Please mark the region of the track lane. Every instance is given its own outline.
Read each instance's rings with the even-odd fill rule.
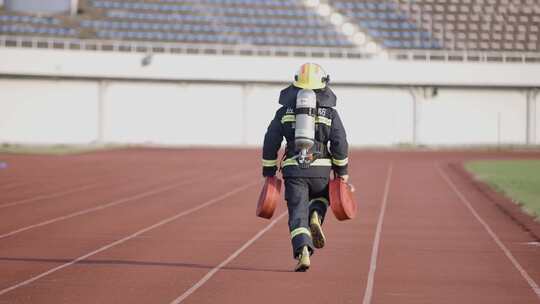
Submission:
[[[526,222],[521,222],[522,218],[517,218],[516,216],[526,217],[519,208],[515,208],[519,214],[508,213],[507,208],[514,208],[515,206],[509,199],[504,200],[504,195],[497,194],[478,186],[477,181],[471,180],[463,175],[462,169],[454,163],[447,164],[441,163],[443,170],[452,180],[463,194],[471,203],[475,209],[508,248],[533,279],[538,283],[540,282],[540,263],[538,262],[540,258],[540,246],[534,246],[535,242],[540,242],[540,224],[530,218],[526,219]],[[503,201],[493,200],[494,196],[501,196]]]
[[[497,234],[486,221],[477,211],[469,200],[457,186],[454,181],[450,178],[448,174],[444,172],[440,165],[437,165],[437,170],[441,176],[467,209],[469,210],[474,217],[482,226],[492,239],[493,241],[500,249],[508,259],[508,260],[520,274],[530,287],[537,297],[540,303],[540,288],[538,284],[531,276],[528,272],[516,258],[514,254],[508,248]]]
[[[178,157],[169,152],[163,155],[162,151],[133,150],[129,151],[103,151],[79,155],[55,156],[13,156],[10,162],[9,170],[5,172],[7,177],[25,181],[26,185],[16,191],[8,191],[0,192],[0,203],[5,203],[27,199],[37,196],[44,196],[59,192],[68,191],[75,187],[81,187],[96,182],[113,183],[118,180],[126,179],[125,173],[129,173],[128,177],[135,176],[145,177],[149,175],[154,176],[156,167],[163,173],[170,173],[175,166],[187,166],[202,165],[210,160],[191,155],[189,151],[181,150],[174,151]],[[137,154],[141,155],[154,154],[161,154],[159,160],[146,157],[132,157]],[[128,157],[118,157],[126,154]]]
[[[192,213],[221,201],[230,196],[248,188],[254,185],[256,183],[250,183],[252,184],[243,185],[223,194],[206,201],[199,205],[188,209],[160,221],[150,226],[144,228],[134,233],[113,242],[105,245],[74,259],[73,260],[29,278],[23,281],[6,288],[0,290],[0,296],[1,296],[17,289],[30,284],[36,281],[52,274],[73,265],[99,253],[103,252],[153,230]]]
[[[107,185],[103,188],[96,189],[87,193],[75,193],[70,195],[64,196],[60,199],[42,203],[37,206],[33,205],[26,205],[16,206],[3,210],[0,216],[0,240],[25,231],[53,223],[69,218],[75,217],[121,204],[127,203],[142,196],[151,195],[156,192],[165,191],[176,186],[180,186],[185,183],[207,178],[206,174],[193,174],[198,170],[192,170],[183,172],[175,178],[171,177],[164,180],[153,180],[149,181],[142,179],[131,183]]]
[[[516,271],[467,209],[449,206],[461,204],[455,199],[449,199],[449,195],[455,195],[434,169],[426,170],[435,161],[455,161],[477,157],[465,154],[361,152],[353,154],[352,178],[358,189],[360,184],[368,190],[359,193],[362,202],[358,222],[338,223],[330,217],[325,226],[330,245],[313,256],[313,268],[306,274],[290,273],[295,261],[291,260],[286,223],[282,221],[222,268],[184,301],[188,303],[206,303],[247,302],[268,303],[298,301],[314,303],[344,303],[361,301],[368,277],[370,255],[383,193],[385,168],[381,165],[393,160],[399,161],[396,173],[399,181],[396,193],[393,184],[389,196],[389,204],[382,231],[380,254],[374,287],[373,303],[456,303],[536,303],[520,293],[532,293],[518,273],[514,278],[497,278],[502,274]],[[221,203],[155,229],[15,290],[0,299],[9,303],[94,303],[98,302],[169,303],[191,287],[242,246],[259,229],[269,223],[253,217],[253,204],[247,197],[256,197],[259,189],[250,189]],[[47,270],[73,260],[78,252],[87,252],[130,232],[174,209],[174,199],[208,195],[203,189],[188,189],[189,194],[175,192],[160,194],[150,208],[143,201],[112,209],[100,215],[96,214],[22,234],[0,246],[0,253],[17,253],[0,259],[0,268],[9,265],[29,274]],[[514,224],[487,204],[458,178],[456,184],[511,251],[533,277],[540,274],[534,248],[523,246],[522,241],[529,239]],[[246,169],[258,165],[253,159],[255,152],[243,153]],[[154,153],[143,151],[145,155],[155,157]],[[268,283],[273,286],[271,290],[264,288]],[[7,277],[17,276],[8,271]],[[218,154],[207,153],[205,157]]]
[[[134,195],[126,196],[93,206],[89,208],[82,209],[52,218],[22,227],[0,234],[0,240],[6,238],[34,229],[57,223],[63,221],[73,218],[89,214],[134,201],[165,192],[178,187],[196,183],[198,181],[202,181],[202,178],[193,178],[187,179],[180,179],[176,182],[168,183],[164,186],[158,187],[152,187],[151,190],[140,192]],[[53,206],[57,208],[59,206]]]
[[[25,181],[14,181],[12,182],[4,182],[1,184],[0,185],[0,191],[5,191],[20,187],[29,183]]]
[[[389,197],[390,202],[383,231],[379,262],[377,270],[377,283],[374,290],[373,303],[518,303],[535,303],[535,296],[504,256],[466,208],[461,204],[452,191],[440,176],[432,161],[407,161],[403,160],[395,165],[395,181]]]
[[[98,213],[83,217],[77,221],[70,220],[32,232],[24,238],[16,238],[7,242],[0,247],[0,264],[5,265],[6,277],[0,278],[0,286],[7,288],[18,285],[9,282],[17,281],[24,282],[24,277],[35,277],[57,267],[51,267],[50,264],[56,264],[65,259],[73,260],[82,256],[81,252],[94,252],[96,247],[101,248],[106,245],[97,246],[100,244],[109,244],[120,236],[125,235],[142,228],[154,225],[157,221],[161,223],[166,215],[176,212],[182,216],[186,210],[199,210],[201,200],[209,200],[215,203],[213,199],[218,193],[232,186],[237,188],[245,186],[245,173],[243,178],[235,177],[229,178],[222,183],[216,184],[217,188],[210,192],[203,185],[162,193],[153,199],[154,203],[148,205],[149,200],[140,200],[128,205],[119,206],[104,213]],[[45,240],[51,247],[42,248]],[[49,235],[55,235],[52,239],[45,239]],[[138,233],[129,239],[140,237]],[[70,240],[76,240],[75,242],[65,243]],[[180,197],[182,204],[177,204]],[[101,223],[97,227],[96,223]]]
[[[365,289],[362,304],[370,304],[372,300],[373,292],[375,281],[375,274],[377,266],[377,261],[379,254],[380,243],[382,231],[382,227],[384,222],[384,217],[386,212],[388,201],[388,197],[390,190],[391,180],[392,182],[393,163],[391,163],[388,169],[388,173],[385,184],[384,192],[381,205],[381,208],[377,222],[377,226],[373,243],[370,261],[370,266],[367,280],[367,284]]]
[[[312,266],[307,273],[296,273],[292,271],[295,263],[291,252],[288,229],[286,221],[281,221],[244,252],[228,264],[226,268],[220,271],[181,303],[316,303],[356,303],[361,301],[366,284],[370,261],[370,251],[373,243],[377,221],[377,214],[379,213],[388,171],[388,162],[366,162],[354,157],[351,171],[352,181],[356,187],[360,205],[359,217],[353,221],[338,222],[329,211],[325,224],[325,233],[328,239],[327,247],[317,251],[312,257]],[[286,209],[284,201],[280,208]],[[179,290],[179,296],[186,291]]]
[[[178,297],[169,304],[180,304],[192,294],[195,292],[207,282],[219,271],[228,265],[232,261],[241,254],[268,231],[273,228],[275,224],[287,216],[287,211],[282,212],[266,226],[258,232],[255,236],[250,239],[218,265],[213,268],[191,287]]]
[[[50,201],[45,201],[40,204],[20,205],[5,209],[0,214],[0,240],[7,237],[68,218],[85,214],[94,210],[101,210],[138,197],[142,193],[154,191],[154,188],[161,187],[163,183],[170,184],[184,177],[192,177],[211,178],[215,173],[225,171],[228,166],[218,159],[193,158],[196,160],[185,170],[179,170],[174,166],[168,166],[157,174],[155,169],[160,167],[154,164],[151,172],[145,171],[139,172],[139,168],[134,172],[132,170],[120,171],[113,178],[114,182],[110,182],[101,188],[85,193],[75,193]],[[208,173],[199,169],[199,163],[212,167],[214,171]],[[138,179],[130,183],[126,176],[133,176]],[[147,176],[138,176],[142,173]]]
[[[59,298],[68,303],[90,303],[114,301],[124,303],[167,303],[178,296],[178,290],[187,290],[213,269],[237,251],[258,231],[268,225],[268,221],[259,219],[254,216],[254,203],[260,187],[250,187],[246,190],[238,193],[219,203],[157,228],[145,234],[107,250],[31,284],[5,296],[17,303],[24,303],[24,299],[38,300],[43,303],[54,302]],[[225,265],[222,269],[236,269],[230,265]],[[247,268],[238,268],[247,271],[257,271]],[[89,284],[82,282],[94,282]]]
[[[114,188],[124,186],[130,186],[131,183],[140,183],[138,182],[148,183],[146,176],[140,172],[131,172],[126,178],[125,174],[128,164],[123,164],[123,168],[108,169],[106,173],[104,172],[100,173],[101,177],[97,179],[93,178],[87,181],[80,182],[79,180],[75,186],[70,185],[58,191],[53,191],[36,195],[26,195],[25,197],[10,201],[0,200],[0,209],[22,205],[26,204],[52,200],[61,201],[60,198],[69,196],[70,195],[85,194],[80,192],[82,192],[98,188],[106,188],[100,191],[107,191],[107,188]],[[172,177],[171,172],[164,172],[163,176],[161,176],[163,182]],[[48,177],[53,180],[56,179],[65,180],[64,176],[60,175]],[[30,188],[35,184],[27,183],[27,188]],[[33,206],[30,208],[35,208],[40,206]],[[65,184],[69,184],[69,182],[64,182]]]
[[[42,166],[43,161],[33,161],[29,162],[21,160],[13,161],[7,174],[18,180],[24,181],[23,187],[19,187],[10,191],[5,191],[0,194],[0,203],[5,204],[25,200],[32,199],[33,197],[46,196],[69,191],[75,188],[83,187],[89,184],[99,183],[101,181],[108,182],[113,181],[114,173],[126,169],[125,164],[109,164],[97,162],[93,163],[93,167],[88,169],[81,168],[75,164],[63,162],[62,159],[53,159],[46,160],[55,166]],[[76,178],[65,178],[73,175]]]
[[[59,192],[48,194],[39,195],[28,198],[7,202],[0,203],[0,209],[1,209],[18,205],[26,204],[38,201],[47,200],[64,196],[66,195],[84,191],[87,190],[96,188],[100,186],[107,185],[102,182],[95,182],[93,183],[88,183],[82,186]]]

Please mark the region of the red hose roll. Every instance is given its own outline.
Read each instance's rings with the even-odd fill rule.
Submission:
[[[280,195],[282,181],[278,178],[274,176],[275,177],[267,177],[265,181],[264,185],[261,191],[257,205],[256,214],[258,216],[266,219],[270,219],[273,215],[277,205],[280,199],[281,193]]]
[[[330,181],[329,186],[330,206],[336,218],[341,221],[352,219],[356,217],[358,210],[358,205],[355,199],[352,191],[354,188],[350,185],[339,178]]]

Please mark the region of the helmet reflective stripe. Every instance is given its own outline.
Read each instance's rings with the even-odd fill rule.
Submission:
[[[295,80],[293,84],[296,87],[304,89],[320,89],[325,87],[328,79],[328,76],[321,66],[313,63],[306,63],[301,66],[299,70],[295,75]]]

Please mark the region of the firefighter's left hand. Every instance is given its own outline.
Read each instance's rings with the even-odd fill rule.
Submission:
[[[347,181],[349,181],[349,175],[342,175],[344,176],[339,176],[339,178],[343,180],[348,186],[351,192],[355,192],[355,187]]]
[[[349,175],[343,175],[338,177],[341,179],[346,183],[348,183],[349,177]]]

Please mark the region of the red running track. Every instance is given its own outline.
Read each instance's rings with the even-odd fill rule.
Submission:
[[[8,163],[8,168],[0,170],[0,303],[301,303],[540,303],[540,267],[539,224],[522,215],[507,201],[488,191],[465,174],[457,164],[469,159],[502,158],[540,158],[540,153],[422,152],[356,151],[351,154],[351,175],[361,204],[359,218],[348,222],[338,222],[330,215],[325,225],[329,245],[312,256],[312,267],[308,273],[292,273],[295,262],[291,256],[285,209],[283,203],[271,221],[254,217],[256,199],[261,185],[258,150],[129,149],[64,156],[27,156],[0,154],[0,160]]]

